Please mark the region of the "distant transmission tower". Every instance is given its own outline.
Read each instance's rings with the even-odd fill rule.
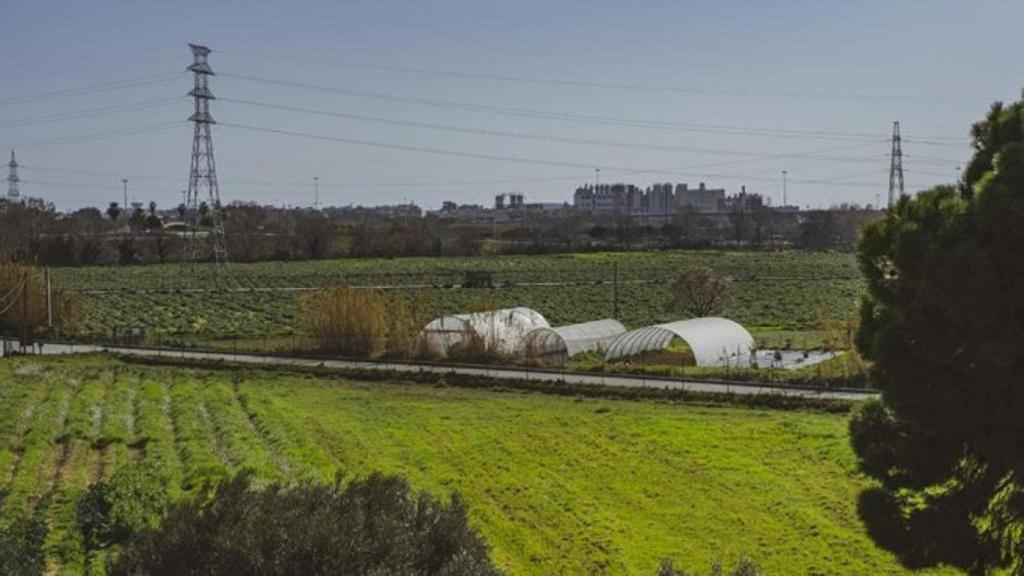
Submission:
[[[208,80],[214,73],[207,60],[211,50],[204,46],[189,44],[195,61],[187,68],[194,73],[194,87],[188,94],[194,98],[194,114],[188,119],[195,124],[189,181],[187,190],[186,209],[188,230],[185,256],[191,263],[197,260],[196,232],[201,225],[208,225],[212,244],[212,259],[216,264],[227,263],[227,251],[223,224],[211,133],[211,126],[215,122],[209,111],[210,100],[215,99],[208,86]]]
[[[904,196],[904,180],[902,158],[900,128],[899,122],[895,121],[893,127],[890,172],[889,176],[888,207],[892,208],[896,200]]]
[[[7,197],[10,202],[15,202],[20,200],[20,196],[19,185],[20,179],[17,172],[18,164],[15,158],[15,153],[12,149],[10,161],[8,165],[9,170],[9,174],[7,178],[8,186]]]

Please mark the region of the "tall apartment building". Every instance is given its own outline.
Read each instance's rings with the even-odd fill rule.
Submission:
[[[724,189],[708,189],[703,182],[695,189],[690,189],[686,184],[656,183],[644,191],[631,184],[615,184],[586,185],[576,189],[573,200],[574,208],[600,216],[618,216],[666,218],[689,206],[698,212],[711,214],[722,211],[726,196]]]
[[[692,208],[695,212],[702,213],[714,213],[722,211],[726,196],[724,189],[712,189],[706,188],[705,183],[701,182],[698,188],[694,189],[688,188],[687,184],[678,184],[675,189],[675,207],[677,211],[686,208]]]

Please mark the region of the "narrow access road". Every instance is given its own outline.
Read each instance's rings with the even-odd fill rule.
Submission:
[[[648,388],[756,395],[778,395],[831,400],[858,401],[874,397],[878,394],[873,391],[816,389],[749,383],[729,383],[689,380],[685,381],[629,375],[609,374],[605,375],[564,372],[527,370],[522,368],[465,366],[432,364],[428,365],[397,362],[312,359],[283,356],[240,354],[220,352],[86,345],[44,344],[44,355],[53,355],[106,352],[130,356],[175,358],[222,361],[269,366],[321,367],[341,369],[383,370],[397,372],[474,375],[507,380],[523,380],[629,388]]]

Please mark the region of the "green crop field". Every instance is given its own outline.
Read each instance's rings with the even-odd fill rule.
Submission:
[[[857,495],[869,483],[856,473],[843,415],[592,399],[394,383],[366,383],[306,374],[251,369],[228,371],[134,365],[103,357],[78,358],[0,360],[0,489],[6,492],[0,523],[23,513],[44,514],[50,528],[46,548],[55,573],[76,574],[99,568],[105,556],[86,551],[75,527],[75,507],[87,485],[137,461],[149,461],[167,473],[180,497],[205,481],[249,467],[266,479],[328,481],[338,471],[359,475],[375,470],[405,474],[416,487],[442,495],[459,490],[469,501],[472,521],[490,543],[495,559],[512,574],[654,574],[661,558],[703,571],[715,558],[730,562],[745,554],[755,558],[768,574],[875,574],[904,572],[891,555],[873,545],[856,514]]]
[[[188,334],[212,338],[244,338],[291,334],[297,330],[296,300],[303,291],[334,284],[399,286],[398,292],[418,299],[416,308],[427,316],[461,312],[480,305],[522,305],[538,309],[554,326],[614,316],[614,268],[618,266],[619,288],[618,318],[630,328],[680,318],[668,308],[670,282],[679,270],[694,265],[711,266],[735,280],[734,299],[725,314],[759,333],[814,330],[819,311],[840,319],[854,311],[863,287],[854,257],[848,254],[791,252],[777,253],[751,252],[673,251],[464,258],[363,259],[285,263],[232,264],[218,274],[203,265],[193,271],[176,264],[156,266],[79,268],[55,270],[57,281],[81,293],[87,304],[87,330],[98,331],[144,325],[151,334]],[[495,289],[455,289],[469,270],[492,271]]]

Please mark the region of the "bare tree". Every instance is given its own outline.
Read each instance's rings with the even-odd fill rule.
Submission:
[[[703,267],[695,267],[681,271],[671,287],[671,309],[687,313],[694,317],[702,317],[721,313],[729,303],[731,291],[731,281],[728,277],[721,275],[711,268]]]

